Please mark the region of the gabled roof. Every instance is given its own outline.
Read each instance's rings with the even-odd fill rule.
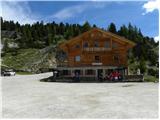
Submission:
[[[81,37],[94,31],[98,31],[108,36],[110,36],[116,38],[115,41],[119,42],[123,42],[132,46],[133,48],[135,45],[135,43],[130,40],[127,39],[121,36],[115,34],[108,31],[105,31],[98,28],[92,28],[92,29],[79,35],[78,36],[71,39],[67,41],[61,43],[60,46],[61,46],[71,43],[77,42],[77,39]]]

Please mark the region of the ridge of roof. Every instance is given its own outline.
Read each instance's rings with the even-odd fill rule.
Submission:
[[[111,35],[111,36],[115,37],[124,42],[126,42],[134,46],[135,46],[135,43],[128,39],[126,39],[126,38],[116,34],[112,33],[108,31],[105,31],[99,28],[92,28],[92,29],[85,32],[77,36],[72,38],[67,41],[61,43],[60,45],[67,43],[69,43],[73,40],[79,38],[79,37],[84,35],[85,34],[90,33],[92,31],[96,30],[101,32],[105,34]]]
[[[135,45],[135,43],[128,39],[119,35],[115,34],[111,32],[102,30],[98,28],[95,29],[102,32],[105,34],[107,34],[108,32],[108,34],[117,38],[125,42],[127,42],[133,45]]]

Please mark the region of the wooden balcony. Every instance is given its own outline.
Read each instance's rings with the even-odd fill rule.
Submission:
[[[86,48],[83,48],[83,51],[88,52],[102,52],[111,51],[111,48],[99,47],[90,47]]]
[[[128,65],[124,63],[118,64],[120,63],[105,64],[104,64],[100,62],[93,62],[89,64],[85,63],[76,64],[70,65],[68,64],[70,63],[65,62],[67,63],[59,63],[58,62],[57,67],[93,67],[100,66],[98,67],[105,66],[118,66],[116,67],[121,66],[126,66]]]

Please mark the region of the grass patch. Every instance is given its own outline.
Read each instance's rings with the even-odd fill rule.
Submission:
[[[15,55],[12,55],[12,53],[5,53],[7,54],[3,57],[1,58],[3,59],[2,64],[6,65],[11,68],[18,69],[20,69],[26,66],[27,66],[28,63],[32,63],[35,58],[36,57],[38,56],[40,58],[38,54],[37,55],[38,49],[21,49],[16,52],[19,52]]]
[[[34,73],[28,72],[16,72],[16,74],[21,75],[32,75]]]
[[[48,69],[56,65],[55,54],[54,48],[52,46],[41,49],[35,49],[31,48],[25,49],[18,49],[13,55],[13,52],[8,52],[3,55],[2,60],[2,64],[8,66],[10,68],[14,69],[16,71],[26,71],[30,72],[31,71],[35,73],[37,73],[44,72],[40,69],[46,68]]]
[[[147,82],[158,82],[160,80],[154,76],[146,75],[144,77],[144,81]]]

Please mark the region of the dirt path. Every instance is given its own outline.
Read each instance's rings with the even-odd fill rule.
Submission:
[[[3,117],[6,118],[158,118],[158,83],[67,83],[45,82],[39,82],[39,79],[45,78],[51,76],[53,73],[44,73],[46,74],[16,76],[10,77],[2,77],[2,89],[3,111]]]

